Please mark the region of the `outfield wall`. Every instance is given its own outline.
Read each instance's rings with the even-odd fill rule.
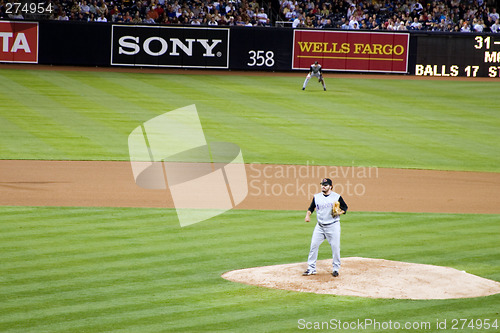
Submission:
[[[280,71],[307,70],[312,62],[319,60],[325,70],[368,73],[395,73],[428,76],[500,77],[500,35],[467,33],[440,33],[326,30],[305,30],[286,28],[232,27],[197,27],[116,25],[104,23],[44,21],[38,22],[0,21],[0,62],[15,62],[63,65],[104,66],[126,66]]]

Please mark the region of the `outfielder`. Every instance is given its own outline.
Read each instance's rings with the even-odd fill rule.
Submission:
[[[326,90],[326,85],[322,75],[322,70],[321,65],[317,62],[319,61],[315,61],[315,63],[310,66],[310,69],[307,75],[303,85],[302,90],[306,90],[305,89],[311,77],[313,77],[313,76],[318,78],[318,82],[322,83],[325,92]]]
[[[323,241],[327,239],[332,249],[333,265],[332,275],[336,278],[339,274],[340,266],[340,235],[341,231],[340,222],[340,215],[345,214],[348,208],[347,204],[339,194],[332,191],[332,181],[328,177],[321,180],[322,192],[314,195],[312,202],[306,213],[305,222],[310,222],[310,217],[316,208],[317,222],[312,237],[310,251],[308,257],[308,267],[303,276],[316,275],[316,263],[318,255],[318,250]]]

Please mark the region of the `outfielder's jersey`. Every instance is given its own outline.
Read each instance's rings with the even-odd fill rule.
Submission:
[[[339,201],[340,195],[332,191],[327,197],[322,193],[318,193],[314,195],[314,199],[316,207],[317,221],[321,224],[330,224],[335,222],[339,222],[340,220],[339,216],[333,217],[332,212],[333,206],[335,202]]]
[[[321,65],[317,64],[319,65],[317,65],[314,64],[310,66],[310,71],[313,75],[317,75],[321,74]]]

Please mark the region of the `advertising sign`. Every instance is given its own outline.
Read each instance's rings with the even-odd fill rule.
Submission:
[[[294,32],[292,69],[308,69],[313,62],[318,60],[325,70],[371,72],[383,72],[408,73],[409,33],[360,32],[296,30]]]
[[[0,21],[0,62],[27,63],[38,63],[38,23],[24,22],[18,22]]]
[[[143,26],[127,26],[113,25],[112,30],[111,65],[140,66],[192,68],[216,68],[227,69],[229,65],[229,29],[177,27]]]

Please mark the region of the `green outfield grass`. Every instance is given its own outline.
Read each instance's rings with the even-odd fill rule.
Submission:
[[[1,269],[0,310],[0,332],[162,332],[290,332],[297,331],[300,318],[310,322],[331,320],[352,321],[368,319],[398,322],[430,322],[435,330],[436,320],[463,318],[470,319],[499,319],[500,295],[468,299],[415,301],[332,296],[267,289],[227,281],[219,277],[223,272],[240,268],[306,261],[313,224],[304,224],[302,211],[254,211],[234,210],[195,226],[179,228],[174,210],[156,209],[2,207],[0,229]],[[370,257],[446,266],[500,281],[500,260],[498,216],[490,215],[376,213],[350,213],[343,218],[342,255]],[[320,259],[329,258],[329,248],[325,242],[320,250]]]
[[[241,146],[245,162],[390,167],[457,170],[500,171],[500,143],[498,136],[500,117],[498,110],[498,82],[444,81],[393,79],[336,78],[334,73],[325,74],[329,91],[324,92],[320,84],[312,80],[306,91],[301,91],[303,77],[261,77],[255,76],[136,74],[128,73],[7,70],[0,70],[0,159],[98,160],[128,160],[127,138],[132,130],[146,120],[179,107],[196,103],[208,141],[232,142]]]

